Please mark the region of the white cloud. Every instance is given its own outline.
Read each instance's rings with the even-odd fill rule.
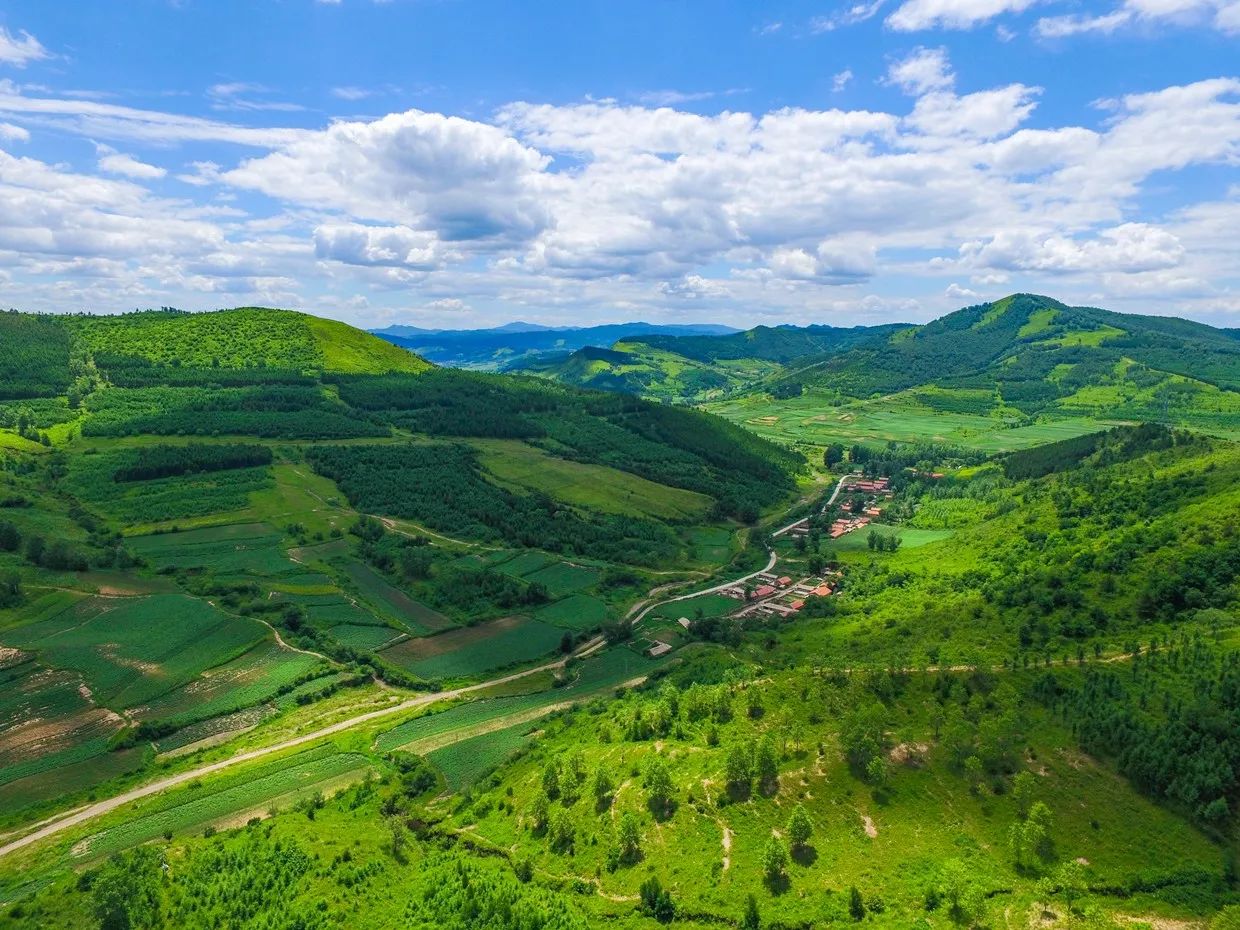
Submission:
[[[887,26],[898,31],[919,31],[933,28],[958,29],[969,29],[986,22],[1002,14],[1022,12],[1039,0],[906,0],[886,20]]]
[[[838,93],[844,90],[854,77],[853,72],[849,68],[835,74],[832,80],[832,88],[833,92]]]
[[[30,133],[22,127],[8,123],[0,122],[0,140],[6,141],[25,142],[30,140]]]
[[[830,15],[816,17],[810,21],[809,28],[812,33],[820,33],[832,31],[837,29],[869,20],[877,14],[887,0],[871,0],[871,2],[856,2]]]
[[[227,82],[214,84],[207,89],[207,95],[214,110],[295,112],[304,110],[303,106],[290,102],[261,99],[272,93],[272,89],[260,84],[245,82]]]
[[[972,289],[964,287],[954,282],[947,286],[944,292],[944,296],[951,299],[958,300],[975,300],[980,298],[980,294]]]
[[[16,36],[11,33],[4,27],[0,25],[0,63],[8,64],[20,68],[25,67],[28,63],[49,58],[50,54],[38,40],[28,32],[22,31]]]
[[[365,99],[373,95],[375,91],[365,88],[350,86],[338,86],[331,89],[331,95],[336,98],[348,101],[357,101]]]
[[[428,270],[439,265],[437,242],[434,235],[402,226],[378,227],[355,224],[324,224],[314,230],[315,252],[317,258],[356,265],[400,267],[418,270]]]
[[[106,147],[101,147],[98,163],[99,168],[108,173],[117,174],[136,179],[151,180],[162,178],[167,174],[166,169],[143,162],[130,155],[116,152]]]
[[[1112,272],[1127,274],[1175,268],[1183,262],[1186,252],[1178,238],[1165,230],[1143,223],[1127,223],[1113,228],[1101,230],[1096,237],[1081,239],[1055,234],[1045,237],[1021,231],[1004,231],[985,243],[965,243],[961,254],[980,267],[1053,273]]]
[[[1035,27],[1035,32],[1045,38],[1063,38],[1086,33],[1110,34],[1127,27],[1166,25],[1192,26],[1197,25],[1210,26],[1225,34],[1240,34],[1240,0],[1127,0],[1122,5],[1109,12],[1097,15],[1069,14],[1040,18]]]
[[[888,70],[887,81],[901,88],[907,93],[920,95],[932,90],[939,90],[951,87],[955,80],[945,49],[919,47],[907,57],[892,63]]]

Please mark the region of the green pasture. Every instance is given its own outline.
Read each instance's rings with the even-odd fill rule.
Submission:
[[[556,598],[575,593],[591,587],[602,577],[602,571],[592,567],[560,562],[522,576],[526,581],[543,584],[551,596]]]

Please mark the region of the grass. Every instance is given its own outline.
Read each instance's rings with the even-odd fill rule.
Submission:
[[[532,660],[550,654],[560,643],[562,631],[548,624],[522,617],[510,617],[459,629],[432,636],[405,640],[380,652],[383,658],[425,679],[471,677],[496,668]]]
[[[596,511],[677,521],[702,518],[713,502],[705,495],[656,483],[632,474],[605,466],[569,461],[517,441],[495,440],[474,440],[471,444],[479,449],[483,466],[502,483],[516,488],[540,492],[571,505]]]
[[[648,616],[651,620],[664,619],[677,620],[683,616],[693,620],[700,612],[702,617],[712,617],[723,616],[739,609],[744,606],[742,601],[719,594],[709,594],[676,601],[654,608]]]
[[[731,555],[734,532],[727,527],[693,527],[684,532],[690,547],[690,556],[693,561],[700,563],[719,564],[727,562]]]

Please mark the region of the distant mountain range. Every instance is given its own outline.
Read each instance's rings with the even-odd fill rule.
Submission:
[[[550,327],[518,321],[492,328],[468,330],[437,330],[398,325],[370,331],[376,336],[414,352],[435,363],[452,367],[497,371],[509,369],[548,353],[568,353],[586,347],[607,347],[618,341],[638,337],[720,336],[739,332],[734,328],[716,324],[692,324],[676,325],[633,322],[584,327]]]

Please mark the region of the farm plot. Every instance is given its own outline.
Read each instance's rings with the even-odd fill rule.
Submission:
[[[490,566],[503,573],[515,577],[521,578],[529,575],[555,563],[556,559],[544,553],[533,550],[528,550],[515,555],[510,551],[497,554],[497,558],[487,560]]]
[[[539,583],[545,586],[552,597],[560,597],[581,591],[596,584],[602,574],[599,569],[565,562],[561,562],[525,575],[524,580],[533,583]]]
[[[712,504],[711,499],[703,494],[663,485],[607,466],[570,461],[517,441],[499,440],[474,440],[472,444],[480,450],[482,465],[499,481],[520,491],[533,490],[571,505],[601,512],[650,517],[669,520],[689,520],[700,518]]]
[[[178,753],[199,743],[239,733],[275,715],[276,709],[269,705],[260,705],[236,712],[207,719],[183,728],[153,744],[158,754]]]
[[[546,708],[569,701],[577,701],[632,680],[649,674],[667,660],[652,660],[636,655],[629,650],[618,648],[573,664],[569,670],[569,682],[562,687],[529,694],[475,701],[424,714],[379,735],[374,746],[379,751],[433,744],[446,745],[445,735],[458,731],[466,736],[486,728],[503,718],[518,716],[528,720],[528,714],[538,708]]]
[[[727,562],[731,555],[732,549],[733,531],[724,527],[696,527],[685,531],[685,537],[689,544],[692,561],[717,565]]]
[[[563,628],[579,631],[595,629],[607,620],[608,612],[606,604],[598,598],[582,594],[575,594],[542,608],[534,614],[537,619]]]
[[[220,575],[239,575],[255,577],[279,577],[287,581],[290,577],[307,573],[305,568],[290,559],[282,547],[280,534],[264,524],[236,524],[131,538],[130,546],[156,570],[187,569],[205,569]]]
[[[90,836],[74,847],[73,854],[80,859],[92,859],[108,855],[154,839],[168,832],[182,833],[250,811],[256,812],[274,804],[287,805],[349,775],[359,776],[371,767],[370,759],[361,754],[336,752],[325,746],[326,752],[314,750],[244,773],[209,783],[209,787],[181,789],[161,799],[159,808]]]
[[[877,525],[872,530],[878,534],[887,537],[894,536],[901,540],[901,549],[913,549],[949,538],[953,535],[953,531],[938,529],[922,529],[904,526],[893,526]],[[863,551],[869,553],[868,530],[864,529],[850,533],[831,541],[828,547],[842,553]]]
[[[97,703],[116,708],[129,707],[148,702],[188,682],[204,671],[238,656],[267,636],[266,627],[254,620],[229,616],[201,600],[181,594],[162,594],[132,598],[88,598],[45,620],[5,631],[0,638],[5,645],[37,653],[41,663],[80,674]]]
[[[719,594],[710,594],[676,601],[654,608],[649,616],[653,620],[676,620],[682,617],[692,620],[698,617],[719,617],[733,612],[744,606],[744,601]]]
[[[455,791],[459,791],[501,764],[521,748],[528,744],[538,730],[538,722],[523,722],[510,727],[478,734],[432,751],[426,756],[427,760],[441,771],[448,787]]]
[[[447,632],[435,636],[404,640],[380,653],[386,659],[424,678],[450,678],[474,675],[503,666],[532,660],[548,654],[559,645],[563,631],[548,624],[524,617],[509,617]]]
[[[55,766],[47,765],[38,771],[0,786],[0,811],[16,812],[28,806],[52,799],[62,800],[78,792],[86,791],[115,777],[139,770],[146,762],[151,750],[146,747],[135,747],[130,749],[111,751],[100,750],[77,761],[71,761],[66,757],[61,758]]]
[[[834,442],[880,446],[893,442],[936,442],[992,452],[1012,451],[1096,431],[1103,426],[1097,421],[1079,417],[1062,419],[1014,428],[1013,421],[989,416],[936,409],[909,395],[840,404],[827,395],[812,392],[787,400],[752,397],[710,405],[712,411],[764,437],[784,443],[808,443],[823,445]]]
[[[382,626],[345,624],[331,627],[328,631],[331,636],[342,644],[360,650],[371,651],[380,649],[404,634],[390,627]]]
[[[200,517],[218,513],[240,511],[247,507],[251,494],[272,484],[268,467],[254,467],[133,481],[115,481],[113,476],[117,469],[132,462],[132,453],[106,453],[101,455],[72,457],[66,480],[67,489],[83,502],[126,525]]]
[[[267,701],[302,677],[320,668],[326,673],[327,665],[316,657],[282,648],[273,641],[268,639],[229,662],[213,667],[195,679],[131,711],[132,715],[141,720],[169,720],[190,722],[229,713]]]
[[[413,599],[392,585],[369,566],[357,561],[351,561],[344,570],[363,596],[381,611],[392,615],[415,632],[420,634],[433,633],[452,628],[455,624],[447,617]]]

